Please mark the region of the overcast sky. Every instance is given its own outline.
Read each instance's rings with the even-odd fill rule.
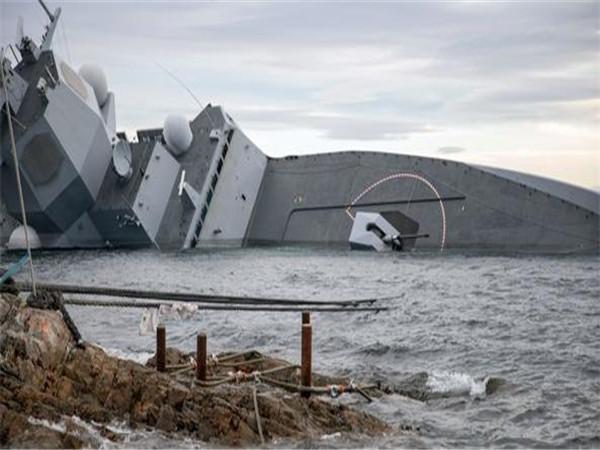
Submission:
[[[222,105],[255,143],[271,156],[354,149],[377,150],[442,157],[537,173],[592,188],[600,187],[600,2],[591,2],[239,2],[62,2],[47,0],[50,9],[63,7],[62,24],[55,39],[55,50],[76,68],[89,61],[101,65],[116,96],[118,127],[132,133],[135,129],[161,126],[168,113],[180,113],[191,119],[199,112],[199,105],[160,65],[177,75],[202,102]],[[38,42],[47,19],[37,2],[0,2],[1,45],[14,42],[17,16],[24,16],[26,32]]]

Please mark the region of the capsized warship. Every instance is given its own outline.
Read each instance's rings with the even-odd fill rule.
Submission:
[[[136,140],[116,131],[115,98],[100,67],[85,64],[77,72],[54,51],[51,43],[62,9],[52,12],[40,1],[50,20],[39,45],[23,33],[19,24],[14,63],[2,53],[3,88],[0,94],[0,158],[1,198],[5,212],[1,223],[17,226],[21,213],[16,181],[17,169],[22,181],[26,217],[34,246],[49,248],[155,247],[164,250],[219,246],[286,245],[339,246],[380,251],[466,249],[541,252],[598,252],[600,247],[599,224],[600,196],[593,191],[529,174],[421,156],[354,151],[273,158],[266,156],[246,135],[222,107],[208,105],[190,122],[181,116],[169,115],[161,128],[138,131]],[[9,113],[13,129],[18,165],[14,164],[9,128]],[[8,245],[18,246],[23,226],[13,230]]]

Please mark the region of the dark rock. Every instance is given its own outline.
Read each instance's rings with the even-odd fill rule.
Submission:
[[[1,286],[2,292],[13,295],[18,295],[19,291],[13,278],[9,276],[9,278],[5,280],[3,284]],[[0,268],[0,277],[1,277],[6,273],[6,269],[2,268]]]
[[[382,390],[387,393],[394,393],[420,401],[426,401],[429,397],[430,393],[427,387],[428,376],[426,372],[419,372],[394,383],[393,385],[381,386]]]
[[[487,379],[486,385],[485,387],[486,395],[491,395],[497,392],[500,388],[506,384],[506,382],[504,379],[497,377],[491,377]]]
[[[58,311],[62,314],[64,322],[74,339],[77,345],[82,345],[83,341],[80,333],[64,305],[62,293],[58,291],[38,289],[35,294],[31,293],[27,299],[27,305],[32,308],[53,310]]]
[[[163,405],[160,410],[158,415],[158,419],[156,423],[156,427],[161,430],[167,432],[171,432],[176,431],[177,427],[176,420],[176,416],[174,411],[172,407],[168,405]]]

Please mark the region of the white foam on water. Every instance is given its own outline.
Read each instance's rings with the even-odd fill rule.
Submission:
[[[142,365],[146,363],[154,354],[153,352],[139,352],[127,351],[117,348],[109,348],[100,346],[108,355],[116,358],[121,359],[133,361]]]
[[[108,430],[114,433],[119,434],[127,434],[132,433],[133,430],[127,425],[125,421],[120,421],[114,420],[107,424],[103,424],[99,422],[91,421],[92,425],[99,427],[104,427]]]
[[[450,371],[434,371],[429,373],[426,385],[431,392],[436,393],[454,395],[469,395],[474,397],[485,396],[487,379],[477,380],[468,374]]]
[[[41,426],[62,433],[66,432],[66,427],[64,423],[50,422],[44,419],[38,419],[30,416],[28,418],[28,422],[34,425]]]
[[[70,421],[80,429],[72,429],[68,430],[64,419],[59,422],[53,422],[43,419],[39,419],[32,417],[28,417],[28,422],[34,425],[42,426],[51,430],[62,433],[66,433],[74,436],[83,437],[87,433],[90,438],[96,442],[98,448],[103,449],[112,449],[116,447],[115,443],[102,436],[98,430],[91,424],[83,420],[77,416],[71,416]]]
[[[341,432],[334,432],[336,433],[326,434],[322,435],[320,439],[323,440],[330,440],[339,438],[342,436]]]
[[[93,424],[85,421],[77,416],[73,415],[75,416],[71,416],[71,420],[79,427],[85,431],[91,439],[92,438],[96,442],[99,449],[113,449],[117,447],[117,444],[104,437]],[[80,431],[76,431],[75,434],[81,437],[85,437]]]

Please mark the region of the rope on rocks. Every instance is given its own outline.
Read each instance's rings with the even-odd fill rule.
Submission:
[[[323,386],[305,386],[286,382],[267,376],[287,370],[300,368],[300,365],[286,365],[260,371],[245,372],[240,370],[236,372],[229,372],[227,377],[221,378],[214,378],[204,381],[194,380],[199,386],[207,388],[214,387],[229,383],[238,383],[253,381],[256,383],[262,382],[297,393],[307,392],[317,395],[328,395],[334,399],[345,393],[356,393],[362,396],[367,402],[371,403],[373,399],[365,390],[378,388],[378,385],[370,385],[360,386],[356,384],[352,380],[346,384],[334,384]],[[254,359],[237,363],[230,363],[216,362],[215,365],[219,365],[227,367],[248,364],[255,364],[263,361],[265,358],[254,358]],[[194,367],[192,363],[189,367],[180,368],[185,365],[177,365],[166,368],[180,369],[171,374],[177,376],[192,369]],[[235,358],[254,353],[253,351],[249,351],[222,357],[229,361]],[[257,425],[260,420],[256,398],[255,401],[255,412],[257,416]],[[256,396],[256,385],[253,388],[253,396]],[[264,438],[260,438],[264,445]],[[207,359],[210,361],[212,357]]]
[[[347,385],[308,386],[304,386],[285,382],[268,377],[260,376],[261,380],[269,384],[280,387],[284,389],[299,393],[304,392],[320,395],[328,395],[335,398],[344,393],[350,393],[354,392],[358,393],[370,402],[372,402],[372,398],[365,392],[365,389],[371,389],[377,387],[371,385],[360,387],[351,382]]]
[[[253,388],[253,400],[256,419],[257,427],[261,442],[262,445],[265,445],[265,441],[262,428],[261,419],[259,411],[257,396],[257,389],[256,384]]]
[[[305,386],[289,383],[272,378],[263,376],[261,376],[261,380],[269,384],[299,393],[303,392],[307,392],[315,394],[330,394],[331,390],[327,387],[323,387]]]
[[[361,395],[370,403],[374,400],[365,392],[364,388],[359,386],[355,386],[355,390]]]
[[[259,363],[265,361],[265,360],[264,356],[259,358],[248,360],[243,360],[239,362],[219,362],[218,365],[225,367],[236,367],[244,365],[249,365]]]
[[[234,372],[230,372],[227,377],[215,380],[205,381],[196,380],[197,384],[203,387],[216,387],[223,384],[234,382],[238,383],[248,381],[254,380],[258,377],[262,380],[263,374],[271,374],[286,370],[299,368],[299,365],[287,365],[285,366],[277,367],[261,371],[256,371],[249,373],[240,371]]]
[[[265,357],[261,357],[248,360],[244,360],[237,362],[230,362],[234,359],[257,353],[253,350],[225,356],[220,359],[215,356],[214,354],[207,358],[207,366],[210,365],[226,367],[234,367],[252,365],[260,363],[265,361]],[[196,367],[196,361],[192,358],[192,362],[184,364],[167,365],[165,369],[175,376],[191,371]],[[276,372],[285,369],[296,368],[300,366],[285,366],[273,368]],[[212,381],[223,381],[223,379],[213,379]],[[266,373],[271,373],[271,368]]]
[[[212,354],[210,358],[209,362],[213,362],[216,366],[217,365],[222,362],[230,361],[241,357],[245,357],[247,355],[252,355],[257,353],[256,351],[252,350],[248,351],[246,351],[229,355],[221,356],[218,357],[216,354]]]
[[[306,392],[319,395],[328,395],[335,399],[344,393],[357,393],[370,402],[374,400],[364,391],[378,387],[376,385],[358,386],[352,380],[347,384],[342,384],[322,386],[305,386],[286,382],[266,376],[289,369],[297,369],[301,366],[295,365],[287,365],[261,371],[245,372],[239,370],[236,372],[229,372],[227,377],[219,379],[207,381],[195,380],[201,387],[216,387],[224,384],[233,382],[238,383],[252,381],[259,382],[259,381],[297,393]]]

